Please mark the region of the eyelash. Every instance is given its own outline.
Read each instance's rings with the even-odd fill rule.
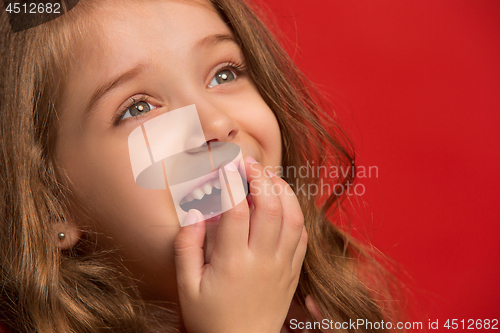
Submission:
[[[234,62],[231,60],[225,64],[218,69],[217,72],[227,69],[232,69],[236,71],[236,73],[238,76],[243,75],[247,73],[247,67],[245,61],[238,62]]]
[[[122,110],[119,110],[113,122],[114,125],[119,125],[124,122],[130,119],[135,119],[143,115],[143,114],[137,116],[133,116],[125,119],[121,119],[131,107],[138,103],[143,102],[149,103],[149,97],[143,93],[142,96],[137,99],[133,98],[134,97],[130,98],[130,102],[125,105]],[[245,61],[237,62],[231,60],[226,63],[218,69],[216,73],[217,73],[223,70],[231,70],[235,71],[237,78],[244,75],[248,72],[247,67]]]

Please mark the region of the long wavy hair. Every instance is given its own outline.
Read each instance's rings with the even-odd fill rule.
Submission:
[[[75,49],[76,41],[86,37],[87,19],[100,1],[81,0],[77,6],[65,15],[42,25],[16,33],[12,32],[5,10],[0,15],[0,161],[0,320],[15,332],[147,332],[158,331],[173,332],[181,330],[179,310],[172,308],[152,311],[151,306],[140,300],[133,281],[125,272],[106,263],[105,254],[74,249],[64,252],[57,248],[52,224],[65,222],[69,215],[70,189],[64,186],[54,162],[54,145],[57,135],[57,116],[71,54]],[[355,156],[351,145],[326,100],[296,66],[264,22],[265,15],[257,8],[240,0],[212,0],[211,4],[234,33],[243,51],[250,75],[262,96],[275,115],[280,125],[283,148],[283,169],[308,165],[331,166],[346,170],[354,166]],[[295,297],[306,313],[305,296],[311,293],[325,318],[339,323],[360,318],[373,322],[395,320],[398,314],[394,309],[400,308],[398,289],[391,275],[375,253],[351,238],[342,228],[346,193],[337,191],[312,199],[302,191],[296,192],[304,214],[308,237],[308,248]],[[284,178],[297,189],[327,182],[347,187],[354,182],[353,173],[349,172],[344,177],[330,178],[315,175],[307,178],[285,173]],[[381,332],[385,330],[361,329],[357,331]],[[158,313],[162,313],[161,326]]]

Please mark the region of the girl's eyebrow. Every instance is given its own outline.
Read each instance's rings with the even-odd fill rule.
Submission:
[[[206,48],[225,42],[231,42],[239,46],[238,42],[236,40],[232,35],[228,34],[213,34],[205,37],[200,40],[194,45],[193,50],[194,51],[204,48]]]
[[[149,66],[141,63],[133,68],[123,73],[119,76],[101,85],[95,90],[90,99],[84,112],[84,115],[88,115],[94,107],[103,96],[127,82],[133,79],[145,71]]]

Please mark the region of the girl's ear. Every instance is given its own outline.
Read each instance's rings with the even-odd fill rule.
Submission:
[[[71,248],[77,244],[82,235],[82,231],[80,229],[77,224],[72,221],[68,221],[65,223],[55,223],[53,227],[53,233],[57,246],[61,250],[66,250]]]

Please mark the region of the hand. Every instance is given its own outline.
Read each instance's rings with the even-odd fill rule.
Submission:
[[[190,333],[221,332],[227,333],[260,332],[276,333],[280,332],[296,288],[307,245],[307,234],[305,230],[303,215],[297,199],[289,185],[280,178],[266,174],[263,167],[247,158],[245,165],[254,209],[251,215],[246,200],[221,215],[214,246],[208,265],[204,260],[203,246],[206,227],[204,221],[181,229],[174,243],[178,289],[181,309],[185,327]],[[234,163],[225,167],[227,177],[230,184],[242,181]],[[221,170],[219,176],[222,184],[224,180]]]

